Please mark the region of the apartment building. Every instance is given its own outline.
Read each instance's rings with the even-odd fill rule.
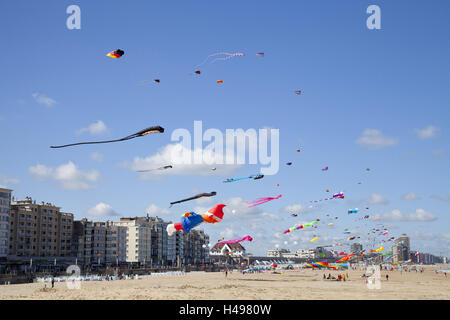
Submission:
[[[190,232],[184,235],[184,263],[189,264],[208,263],[210,259],[209,256],[209,235],[205,234],[203,230],[191,230]]]
[[[10,225],[11,196],[12,190],[3,188],[0,188],[0,260],[5,260],[9,252]]]
[[[20,257],[46,257],[67,256],[71,256],[71,246],[73,227],[73,214],[60,212],[60,207],[57,207],[50,203],[41,202],[39,205],[29,197],[24,200],[12,200],[11,207],[9,253],[10,255]]]
[[[76,256],[79,263],[85,265],[102,264],[112,265],[126,261],[126,237],[127,227],[116,226],[113,222],[94,222],[84,218],[82,220],[74,222],[73,242],[72,251],[74,256]]]

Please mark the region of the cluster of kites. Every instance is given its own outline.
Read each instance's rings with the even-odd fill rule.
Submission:
[[[182,215],[180,222],[167,225],[167,232],[169,236],[173,235],[176,231],[182,231],[186,233],[203,223],[213,224],[221,222],[224,217],[223,208],[227,206],[224,204],[218,204],[204,213],[188,212]],[[133,134],[120,138],[112,140],[78,142],[62,145],[50,146],[54,149],[70,147],[81,145],[122,142],[156,133],[164,133],[164,128],[158,125],[155,125],[139,131]],[[213,64],[219,61],[223,61],[246,56],[246,54],[239,52],[218,52],[207,56],[201,63],[195,66],[193,74],[200,75],[202,74],[200,67]],[[311,264],[305,264],[304,268],[322,268],[335,269],[346,268],[342,262],[350,261],[356,257],[362,257],[365,255],[347,254],[342,252],[338,255],[345,255],[338,260],[336,264],[329,264],[326,262],[319,262]],[[372,241],[371,246],[375,248],[377,244],[392,241],[394,237],[385,238],[389,233],[386,227],[382,226],[377,228],[373,228],[367,232],[368,240]],[[313,222],[298,224],[285,230],[283,233],[288,234],[296,231],[308,229],[317,229],[320,225],[321,219],[317,218]],[[202,198],[216,196],[217,192],[213,191],[211,192],[205,192],[179,200],[170,203],[170,208],[174,205]],[[248,209],[257,206],[282,198],[282,194],[271,197],[264,197],[251,201],[247,201]],[[348,245],[350,241],[362,238],[344,228],[344,234],[351,235],[327,247],[336,247]],[[231,183],[244,180],[259,180],[265,177],[261,174],[255,174],[236,178],[229,178],[223,181],[225,183]],[[223,238],[218,241],[218,245],[232,244],[247,241],[251,242],[254,239],[249,235],[236,239],[226,240]],[[317,200],[310,200],[309,203],[317,203],[331,200],[344,199],[344,192],[333,193],[332,197],[327,197]],[[174,167],[171,163],[163,166],[155,168],[151,168],[136,171],[141,173],[170,170]],[[108,53],[107,56],[114,59],[118,59],[124,56],[125,52],[121,48]],[[329,227],[334,227],[336,222],[331,222],[331,217],[327,213],[328,221],[322,221],[323,224]],[[357,208],[347,210],[347,215],[356,215],[361,211]],[[364,223],[363,227],[368,227],[367,224],[370,215],[366,215],[358,220]],[[379,253],[383,251],[385,247],[381,246],[377,249],[370,249],[370,253]],[[319,239],[319,235],[315,234],[310,240],[311,244]],[[321,170],[323,173],[329,171],[329,167],[325,166]],[[264,57],[264,52],[258,52],[255,56]],[[161,83],[161,79],[157,78],[152,80],[156,83]],[[291,217],[298,218],[298,213],[291,213]],[[215,81],[220,85],[225,82],[221,79]],[[294,90],[295,94],[300,95],[302,90]],[[297,147],[296,152],[301,152],[303,147]],[[286,163],[287,166],[292,166],[293,162],[291,161]],[[369,168],[365,168],[367,172],[372,170]],[[331,192],[328,188],[324,192]],[[334,221],[338,219],[337,215],[333,220]],[[215,171],[216,167],[210,170]],[[370,210],[367,206],[365,210]],[[235,213],[235,209],[231,212]]]

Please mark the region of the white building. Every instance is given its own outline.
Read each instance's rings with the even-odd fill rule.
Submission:
[[[290,254],[290,250],[286,249],[272,249],[267,251],[267,257],[283,257],[285,253],[286,254]]]
[[[246,251],[244,247],[239,243],[235,243],[231,244],[217,244],[210,249],[210,256],[224,256],[228,255],[234,257],[244,256],[246,255]]]

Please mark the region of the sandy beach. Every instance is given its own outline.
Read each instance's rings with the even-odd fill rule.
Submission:
[[[177,276],[153,277],[146,279],[111,281],[81,282],[81,289],[69,289],[65,282],[55,283],[55,289],[48,282],[46,290],[43,283],[0,286],[0,300],[20,299],[45,300],[184,300],[188,297],[194,297],[198,300],[326,300],[334,299],[339,300],[357,300],[361,299],[376,300],[409,300],[413,299],[428,300],[450,300],[450,275],[446,276],[442,273],[435,273],[437,266],[426,266],[424,273],[416,272],[381,271],[381,289],[377,290],[368,289],[364,278],[360,277],[364,271],[348,270],[348,281],[338,281],[324,280],[322,275],[330,273],[335,276],[344,272],[320,270],[295,270],[285,271],[281,274],[266,273],[254,274],[243,274],[236,272],[229,273],[227,279],[224,273],[194,273]],[[387,281],[385,275],[390,275]]]

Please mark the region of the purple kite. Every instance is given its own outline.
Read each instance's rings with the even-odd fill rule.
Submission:
[[[249,208],[252,207],[263,204],[270,201],[281,198],[282,196],[283,195],[279,195],[275,197],[267,197],[259,198],[253,201],[247,203],[251,204],[250,205]]]
[[[323,168],[322,167],[322,171],[328,171],[328,166],[327,166]]]
[[[238,243],[244,241],[250,241],[254,240],[251,238],[253,237],[247,236],[244,237],[232,240],[225,241],[219,242],[216,244],[219,245],[231,244]]]

